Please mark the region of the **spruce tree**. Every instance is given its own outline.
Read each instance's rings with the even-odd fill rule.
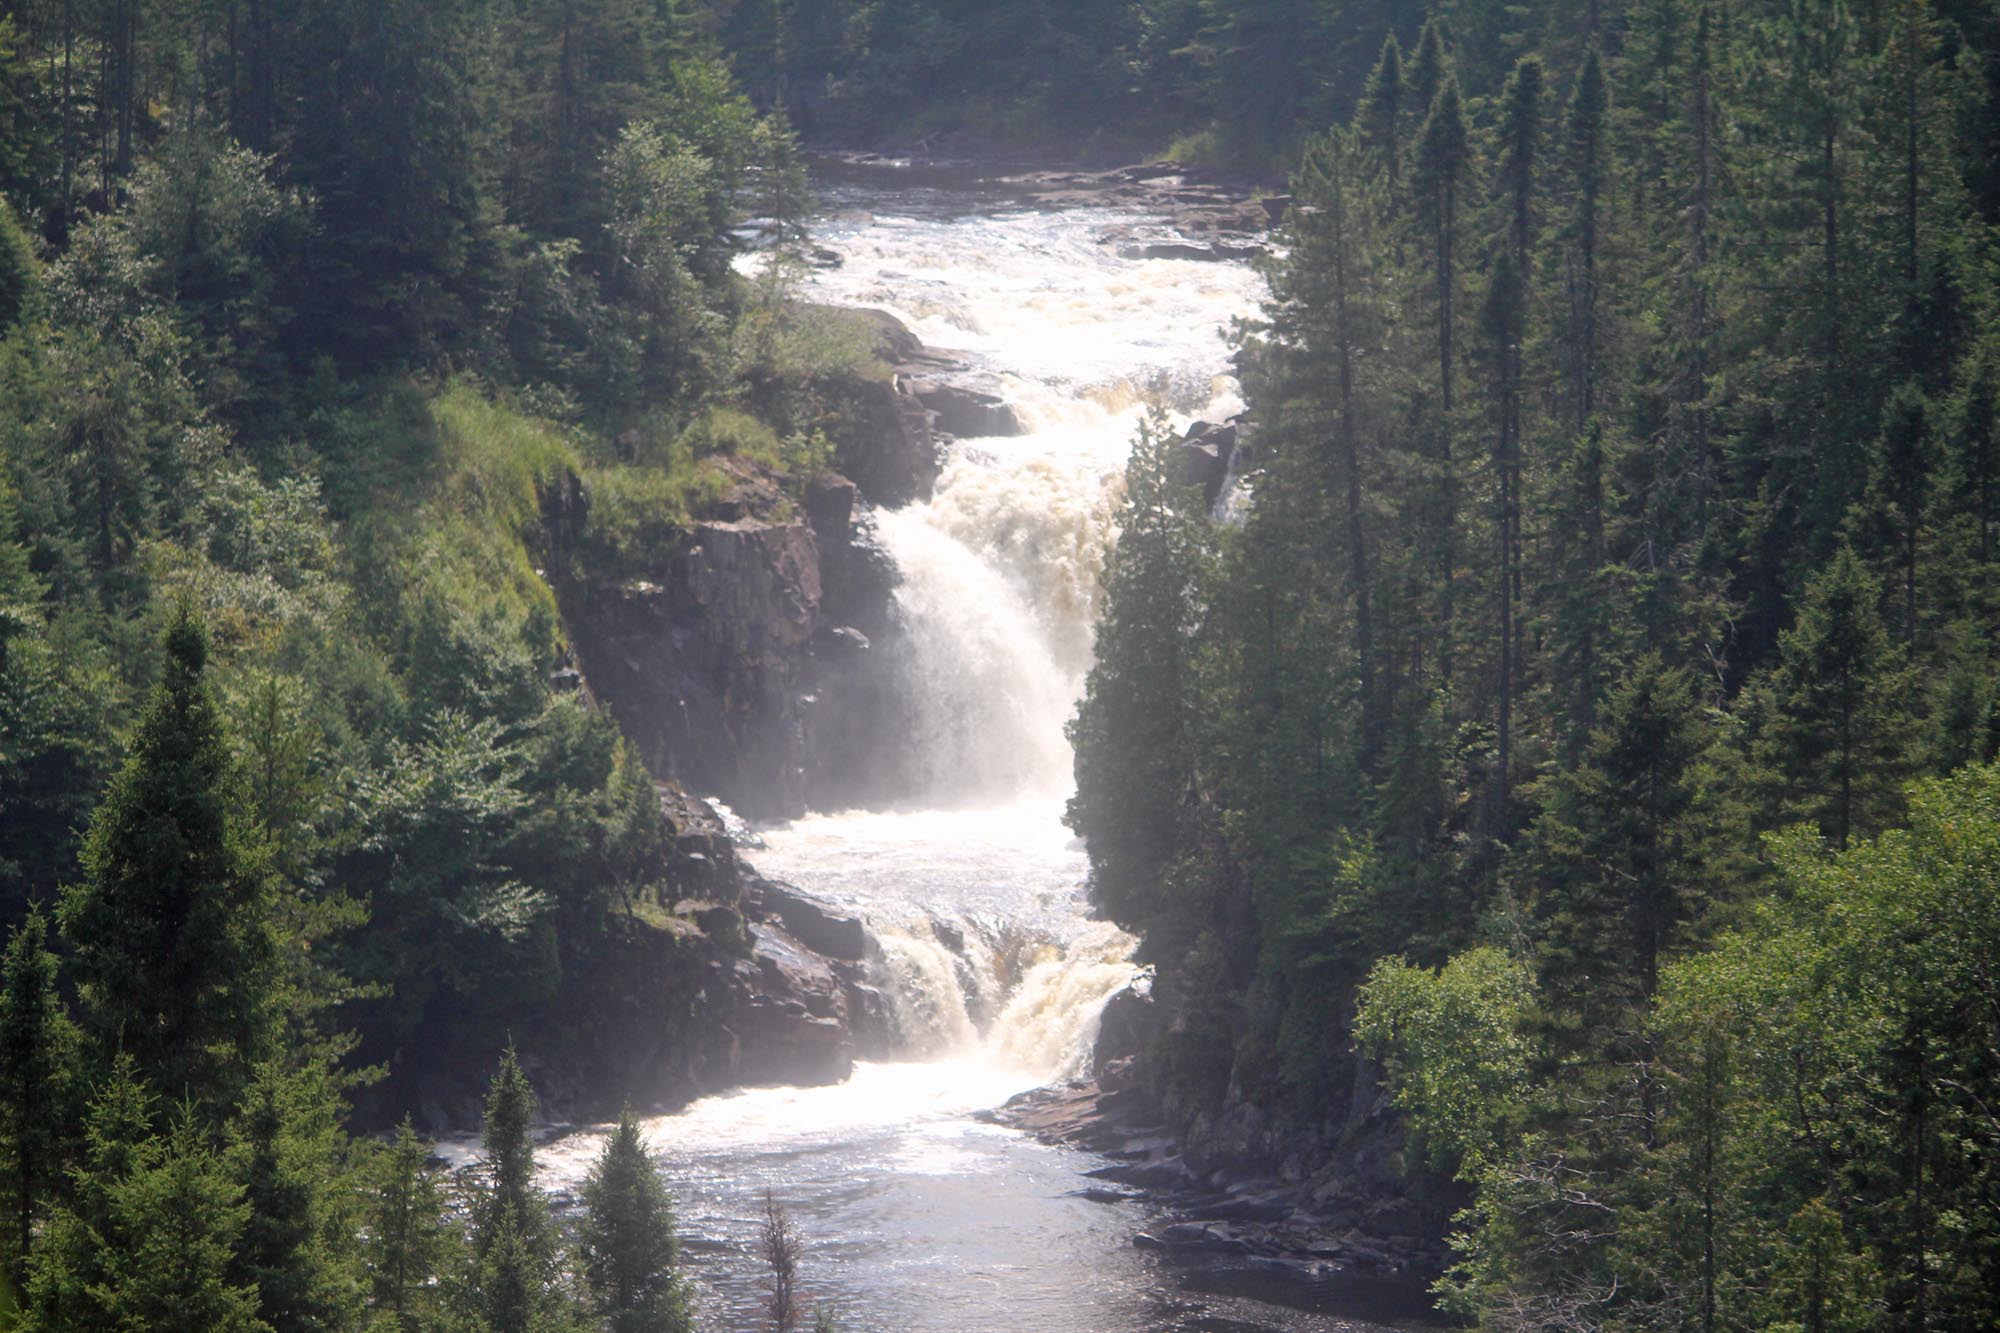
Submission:
[[[1794,627],[1783,635],[1763,706],[1766,714],[1756,750],[1782,808],[1812,819],[1837,848],[1884,827],[1899,805],[1899,783],[1906,769],[1902,672],[1879,614],[1880,585],[1849,546],[1843,546],[1824,570],[1807,586]]]
[[[580,1240],[581,1260],[594,1314],[610,1333],[688,1333],[692,1325],[684,1287],[675,1270],[678,1252],[669,1198],[648,1148],[641,1138],[637,1121],[629,1107],[623,1112],[617,1129],[607,1141],[584,1186],[583,1201],[587,1211]]]
[[[1884,409],[1876,462],[1871,480],[1875,513],[1887,533],[1887,546],[1894,551],[1901,593],[1901,638],[1906,649],[1915,652],[1919,628],[1918,585],[1920,544],[1924,525],[1930,468],[1932,405],[1919,384],[1908,381],[1893,391]]]
[[[39,278],[38,266],[31,241],[11,205],[0,201],[0,333],[12,327],[28,312]]]
[[[1449,72],[1443,23],[1434,17],[1426,21],[1420,32],[1415,53],[1408,71],[1409,105],[1420,115],[1428,114]]]
[[[1552,576],[1543,580],[1544,630],[1557,758],[1567,768],[1579,760],[1596,722],[1598,705],[1608,674],[1606,659],[1621,608],[1616,571],[1606,567],[1606,475],[1608,462],[1602,420],[1594,420],[1581,432],[1550,491]]]
[[[534,1093],[510,1045],[489,1090],[482,1133],[484,1183],[472,1210],[472,1288],[475,1306],[490,1333],[550,1333],[573,1326],[567,1296],[560,1280],[558,1241],[545,1197],[534,1181],[533,1132],[536,1112]]]
[[[1401,139],[1406,95],[1401,48],[1392,31],[1385,38],[1378,60],[1365,85],[1356,115],[1356,124],[1365,145],[1380,165],[1391,193],[1395,191],[1400,179],[1403,148]]]
[[[47,946],[47,920],[37,906],[13,932],[0,965],[0,1216],[8,1220],[6,1258],[17,1290],[24,1279],[34,1229],[63,1185],[63,1159],[75,1110],[78,1038],[58,992],[57,961]]]
[[[1371,432],[1369,407],[1375,385],[1370,351],[1379,346],[1386,330],[1375,240],[1382,202],[1355,132],[1336,129],[1309,141],[1292,184],[1298,206],[1287,233],[1296,261],[1272,275],[1274,333],[1295,355],[1300,401],[1315,403],[1325,398],[1333,416],[1331,455],[1300,449],[1315,474],[1309,478],[1295,475],[1288,455],[1273,466],[1285,473],[1282,485],[1312,492],[1302,511],[1314,532],[1305,545],[1318,546],[1321,528],[1337,514],[1344,545],[1346,596],[1351,606],[1362,765],[1371,769],[1381,741],[1367,511],[1373,500],[1363,454]],[[1302,431],[1317,439],[1325,430],[1317,413],[1299,424]],[[1340,497],[1332,504],[1317,503],[1320,495]],[[1280,534],[1259,534],[1258,541],[1280,540]],[[1296,589],[1298,578],[1283,580]]]
[[[1630,1023],[1638,1004],[1656,990],[1662,962],[1705,908],[1725,852],[1723,815],[1704,761],[1713,738],[1690,676],[1650,653],[1634,664],[1608,698],[1581,765],[1558,776],[1523,851],[1530,873],[1544,995],[1588,1033],[1605,1036]]]
[[[1144,424],[1127,463],[1125,495],[1119,512],[1119,539],[1104,570],[1105,610],[1097,631],[1096,657],[1077,716],[1069,725],[1079,787],[1066,812],[1068,826],[1091,841],[1097,901],[1113,919],[1130,923],[1144,919],[1159,902],[1162,869],[1170,856],[1195,760],[1189,698],[1193,677],[1193,632],[1200,615],[1199,593],[1208,557],[1208,536],[1199,493],[1178,483],[1171,435],[1162,419]]]
[[[92,1028],[107,1046],[131,1052],[145,1075],[174,1097],[188,1097],[210,1111],[226,1108],[271,1034],[275,944],[271,917],[273,888],[236,804],[229,751],[206,674],[208,637],[190,604],[180,604],[166,633],[164,675],[131,741],[129,756],[93,819],[84,850],[85,878],[63,894],[58,912]]]
[[[231,1132],[227,1163],[250,1211],[230,1269],[234,1279],[258,1292],[262,1316],[277,1333],[305,1333],[348,1326],[359,1312],[362,1292],[353,1239],[359,1219],[347,1173],[339,1102],[323,1069],[288,1070],[273,1060],[259,1066]]]
[[[431,1326],[438,1302],[435,1284],[447,1265],[453,1238],[445,1223],[444,1200],[436,1175],[429,1167],[429,1145],[419,1139],[406,1119],[375,1163],[372,1202],[363,1239],[363,1251],[371,1286],[371,1305],[396,1333],[412,1333]]]
[[[239,1185],[232,1181],[193,1117],[183,1113],[165,1139],[147,1141],[137,1170],[112,1185],[108,1202],[114,1237],[104,1293],[105,1327],[204,1330],[208,1333],[260,1333],[270,1327],[258,1317],[258,1291],[253,1285],[232,1281],[231,1260],[252,1212]]]
[[[1573,191],[1567,238],[1570,263],[1567,275],[1568,307],[1565,346],[1571,405],[1575,427],[1582,430],[1597,407],[1599,292],[1599,262],[1609,161],[1609,95],[1601,57],[1594,45],[1587,52],[1572,91],[1565,118],[1566,160]]]
[[[258,1316],[257,1291],[231,1278],[232,1258],[250,1214],[241,1187],[232,1181],[192,1111],[184,1105],[165,1134],[154,1131],[159,1106],[129,1057],[120,1056],[98,1091],[85,1122],[83,1159],[72,1176],[72,1198],[51,1217],[35,1248],[30,1268],[25,1333],[100,1333],[108,1329],[202,1330],[206,1333],[271,1333]]]
[[[1505,223],[1483,317],[1495,365],[1496,426],[1493,458],[1498,490],[1495,523],[1498,540],[1498,656],[1496,715],[1497,756],[1490,832],[1505,840],[1512,826],[1509,802],[1514,761],[1514,711],[1523,666],[1519,644],[1520,569],[1524,438],[1523,401],[1528,312],[1535,230],[1534,202],[1540,145],[1544,78],[1540,60],[1525,56],[1516,66],[1503,91],[1501,113],[1500,205]]]
[[[1426,525],[1437,541],[1436,577],[1440,585],[1438,657],[1441,677],[1449,683],[1453,649],[1458,512],[1456,466],[1453,441],[1457,351],[1456,326],[1461,195],[1470,164],[1469,128],[1456,78],[1447,73],[1431,106],[1419,143],[1414,183],[1420,228],[1429,263],[1435,314],[1436,377],[1438,400],[1433,416],[1434,501]]]
[[[1967,534],[1961,541],[1962,559],[1973,567],[1975,577],[1980,577],[1995,555],[1994,531],[2000,516],[2000,370],[1994,350],[1983,347],[1972,359],[1955,399],[1945,439],[1949,454],[1945,475],[1954,507],[1962,515]]]

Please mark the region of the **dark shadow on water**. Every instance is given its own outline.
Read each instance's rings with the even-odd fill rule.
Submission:
[[[1402,1329],[1441,1329],[1455,1326],[1452,1320],[1437,1310],[1429,1291],[1432,1279],[1427,1276],[1346,1272],[1330,1278],[1312,1278],[1302,1274],[1289,1274],[1223,1261],[1197,1261],[1175,1269],[1179,1284],[1189,1291],[1211,1295],[1229,1296],[1374,1326]]]

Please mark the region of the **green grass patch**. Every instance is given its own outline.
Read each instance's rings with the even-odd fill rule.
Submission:
[[[1160,154],[1161,158],[1186,166],[1213,167],[1217,168],[1240,164],[1240,157],[1232,152],[1221,131],[1213,126],[1186,132],[1174,138]]]

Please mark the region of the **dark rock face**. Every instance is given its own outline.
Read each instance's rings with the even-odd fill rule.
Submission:
[[[827,386],[839,472],[823,474],[790,497],[771,473],[739,460],[724,464],[731,488],[703,510],[678,553],[640,578],[618,582],[593,579],[585,569],[558,590],[589,687],[613,706],[654,772],[718,797],[752,818],[793,818],[812,804],[846,804],[882,793],[892,776],[890,750],[879,743],[897,716],[893,674],[882,662],[900,636],[892,602],[898,572],[874,537],[873,505],[897,506],[928,495],[938,473],[937,417],[906,372],[950,364],[925,352],[910,331],[882,312],[846,313],[868,327],[892,373]],[[588,522],[589,497],[575,478],[565,478],[546,495],[542,509],[552,551],[574,549]],[[991,433],[1017,427],[1004,403],[969,391],[925,389],[963,425]]]
[[[1191,424],[1178,447],[1184,470],[1182,481],[1185,485],[1202,488],[1206,506],[1213,509],[1228,476],[1232,458],[1238,445],[1238,426],[1197,421]]]
[[[1266,252],[1261,246],[1222,243],[1196,244],[1184,242],[1151,242],[1121,246],[1120,256],[1129,259],[1176,259],[1203,262],[1251,261],[1262,258]]]
[[[585,671],[599,696],[612,704],[653,771],[723,797],[754,815],[789,815],[803,810],[803,710],[822,592],[817,542],[808,525],[744,520],[699,524],[686,548],[652,579],[610,585],[587,582],[566,590],[565,611]]]
[[[1013,408],[998,396],[952,385],[916,379],[905,380],[905,389],[932,414],[937,428],[956,438],[1010,437],[1022,434],[1023,428]]]
[[[1010,1103],[995,1117],[1047,1140],[1078,1146],[1111,1159],[1088,1176],[1141,1193],[1175,1218],[1133,1237],[1134,1242],[1184,1269],[1183,1279],[1203,1290],[1236,1290],[1332,1313],[1399,1322],[1428,1312],[1427,1285],[1448,1259],[1439,1238],[1445,1223],[1466,1200],[1457,1186],[1405,1173],[1400,1166],[1401,1126],[1371,1077],[1357,1066],[1354,1105],[1343,1120],[1259,1106],[1233,1087],[1217,1103],[1194,1105],[1175,1097],[1154,1057],[1170,1035],[1164,1006],[1137,988],[1116,995],[1106,1007],[1094,1056],[1094,1082],[1027,1093]]]
[[[886,1003],[868,982],[864,959],[874,945],[862,923],[787,887],[765,882],[740,861],[724,824],[711,807],[670,782],[660,786],[663,847],[659,872],[677,899],[670,910],[615,911],[589,957],[571,961],[560,993],[513,1025],[510,1032],[547,1116],[556,1120],[602,1119],[627,1102],[641,1108],[671,1107],[750,1083],[818,1084],[846,1078],[856,1057],[885,1055],[890,1037]],[[415,1059],[397,1062],[390,1081],[365,1090],[357,1100],[357,1124],[381,1129],[413,1111],[424,1130],[437,1133],[476,1128],[499,1046],[458,1032]]]
[[[882,744],[899,712],[896,675],[887,661],[902,633],[894,613],[894,590],[899,577],[893,561],[874,538],[873,511],[854,482],[830,473],[808,487],[806,505],[820,554],[822,594],[818,626],[810,646],[813,660],[809,701],[803,711],[805,724],[802,786],[806,802],[823,808],[865,800],[889,790],[895,773],[895,752]]]
[[[857,918],[842,915],[791,886],[762,879],[755,888],[755,908],[761,919],[777,921],[792,938],[823,957],[853,963],[866,961],[869,938],[863,923]]]
[[[940,469],[938,442],[933,430],[934,418],[924,404],[891,377],[879,380],[857,380],[829,392],[828,434],[835,444],[835,466],[841,474],[850,478],[873,503],[893,508],[928,495]]]
[[[896,571],[873,537],[871,511],[854,481],[829,473],[809,484],[801,516],[762,478],[750,478],[713,507],[731,516],[697,523],[683,548],[648,578],[612,583],[579,578],[560,589],[567,623],[591,689],[614,707],[653,771],[719,797],[753,818],[791,817],[803,812],[809,799],[848,798],[867,789],[880,746],[874,743],[894,705],[893,682],[875,659],[899,631],[892,611]],[[552,522],[583,523],[589,500],[579,492],[566,497]]]
[[[1084,1173],[1098,1184],[1078,1194],[1102,1202],[1144,1200],[1170,1217],[1132,1236],[1133,1246],[1158,1253],[1192,1289],[1243,1294],[1338,1316],[1396,1324],[1432,1323],[1427,1286],[1441,1266],[1442,1253],[1414,1237],[1420,1233],[1383,1231],[1377,1223],[1404,1222],[1389,1203],[1368,1214],[1324,1208],[1312,1188],[1273,1175],[1205,1167],[1184,1152],[1183,1138],[1165,1121],[1152,1100],[1084,1085],[1036,1090],[1014,1099],[990,1118],[1051,1141],[1079,1147],[1109,1159],[1109,1164]]]

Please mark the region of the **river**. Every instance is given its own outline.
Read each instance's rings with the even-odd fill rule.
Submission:
[[[1134,978],[1130,938],[1088,916],[1085,853],[1060,819],[1073,778],[1064,727],[1082,690],[1124,461],[1138,420],[1149,407],[1220,422],[1241,408],[1224,338],[1232,319],[1255,310],[1263,282],[1245,263],[1136,258],[1102,239],[1111,227],[1165,230],[1152,219],[1116,207],[1029,210],[969,172],[891,165],[823,169],[817,241],[842,259],[809,280],[809,298],[892,311],[933,347],[964,353],[966,386],[999,393],[1015,408],[1025,434],[955,443],[931,499],[878,517],[879,535],[903,576],[897,596],[908,641],[896,662],[907,705],[908,790],[893,808],[819,813],[756,833],[746,853],[757,869],[863,914],[884,946],[879,975],[900,1035],[900,1060],[862,1066],[839,1087],[748,1090],[647,1122],[676,1199],[705,1329],[761,1329],[762,1275],[754,1244],[765,1191],[789,1208],[806,1241],[802,1287],[851,1333],[1163,1333],[1167,1330],[1293,1330],[1370,1327],[1248,1300],[1193,1293],[1130,1238],[1151,1220],[1143,1204],[1082,1198],[1092,1159],[975,1118],[1014,1094],[1080,1071],[1104,1000]],[[544,1177],[559,1192],[580,1182],[602,1138],[595,1130],[566,1136],[543,1149]]]

